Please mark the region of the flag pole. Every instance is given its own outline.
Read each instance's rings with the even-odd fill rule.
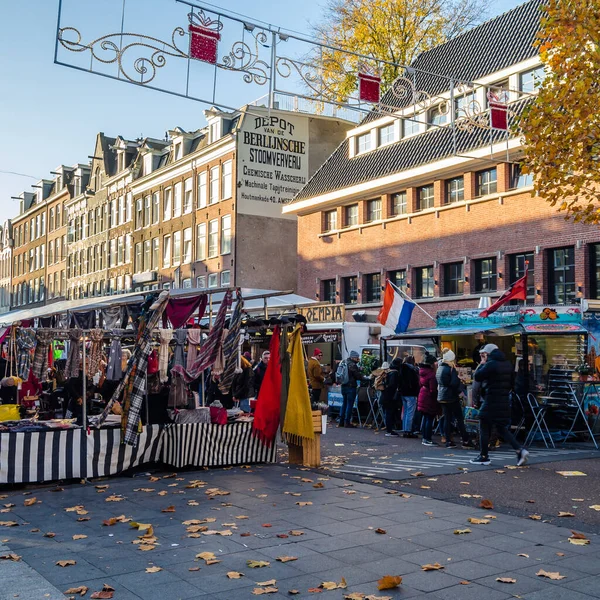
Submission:
[[[418,304],[416,301],[411,298],[391,281],[388,278],[386,281],[401,295],[412,303],[418,308],[437,325],[437,322],[435,318]]]

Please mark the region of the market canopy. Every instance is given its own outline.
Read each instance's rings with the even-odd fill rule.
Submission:
[[[388,340],[395,339],[408,339],[438,337],[445,335],[473,335],[479,333],[483,333],[489,335],[506,336],[510,336],[524,333],[523,327],[517,324],[513,325],[505,325],[491,326],[483,324],[479,326],[445,327],[426,328],[410,330],[405,333],[383,337]]]

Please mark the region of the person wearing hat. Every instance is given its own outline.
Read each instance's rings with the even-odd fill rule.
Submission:
[[[438,386],[438,401],[442,406],[443,412],[446,443],[446,448],[455,448],[456,444],[452,440],[452,424],[455,420],[462,439],[462,447],[466,449],[475,448],[465,427],[462,407],[460,400],[461,383],[455,365],[455,355],[452,350],[446,349],[443,354],[442,361],[437,370],[436,374],[436,378]]]
[[[357,394],[357,389],[360,381],[368,380],[368,377],[363,376],[358,366],[360,358],[358,352],[352,350],[346,360],[346,364],[348,375],[348,381],[342,382],[341,389],[343,400],[342,407],[340,413],[339,427],[355,427],[352,423],[352,413]]]
[[[394,430],[396,423],[398,409],[402,401],[399,393],[400,373],[402,366],[402,360],[399,358],[395,358],[390,365],[385,361],[381,368],[386,370],[384,388],[381,394],[381,405],[384,409],[386,430],[385,437],[399,437],[399,434]]]
[[[321,360],[323,356],[323,353],[318,347],[314,349],[313,354],[308,361],[307,370],[309,382],[311,389],[310,395],[312,404],[315,405],[320,401],[321,392],[324,387],[324,379],[323,370],[321,364]]]
[[[479,412],[480,426],[480,454],[477,458],[469,461],[473,464],[486,465],[490,464],[488,444],[493,425],[504,440],[508,441],[517,454],[517,466],[521,466],[527,463],[529,452],[520,445],[510,431],[511,417],[511,408],[510,395],[512,387],[512,377],[513,371],[511,363],[495,344],[487,344],[480,351],[481,363],[474,374],[474,381],[481,383],[481,392],[482,404]]]
[[[419,383],[420,387],[417,402],[417,409],[423,416],[423,433],[422,444],[426,446],[436,446],[437,444],[432,441],[433,426],[434,420],[440,409],[440,405],[437,400],[438,388],[435,369],[436,361],[435,356],[427,353],[419,367]]]
[[[254,385],[256,393],[257,398],[266,372],[267,367],[270,357],[270,352],[267,350],[261,354],[261,359],[254,369]]]

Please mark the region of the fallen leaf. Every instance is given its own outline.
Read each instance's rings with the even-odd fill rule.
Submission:
[[[576,539],[587,539],[586,535],[572,530],[572,534],[571,538]]]
[[[458,535],[467,534],[471,533],[471,530],[467,528],[465,529],[458,529],[454,530],[454,534]]]
[[[24,506],[29,506],[33,505],[37,503],[37,498],[36,500],[35,496],[24,501]]]
[[[166,508],[161,510],[162,513],[172,513],[176,512],[176,510],[174,506],[170,506]]]
[[[242,520],[250,518],[249,517],[245,515],[239,515],[234,517],[236,519]]]
[[[89,597],[93,600],[106,599],[112,599],[113,597],[114,591],[104,590],[103,591],[99,591],[93,592],[91,596]]]
[[[140,544],[139,546],[139,550],[142,551],[150,551],[155,549],[155,547],[154,545],[146,544]]]
[[[208,566],[219,563],[222,561],[217,559],[213,559],[211,560],[206,560],[205,563]]]
[[[559,572],[548,572],[544,570],[541,569],[535,574],[540,577],[544,577],[553,580],[561,580],[567,577],[566,576],[562,576]]]
[[[60,560],[55,563],[58,566],[64,567],[71,566],[76,564],[76,561],[74,560]]]
[[[376,530],[375,528],[375,533],[382,534],[386,534],[387,532],[386,530],[381,528],[377,528]]]
[[[277,534],[276,537],[278,538],[285,539],[290,537],[286,534]]]
[[[589,508],[594,510],[596,511],[600,511],[600,505],[592,505],[590,506],[589,507]]]
[[[297,557],[289,556],[279,556],[281,557],[277,557],[276,560],[277,561],[284,563],[298,560],[298,558]]]
[[[533,514],[531,515],[529,515],[528,518],[534,520],[541,520],[541,515]]]
[[[402,582],[402,577],[400,576],[385,575],[385,576],[378,580],[377,585],[378,590],[382,590],[393,589],[397,588]]]
[[[197,554],[195,558],[203,559],[204,560],[209,560],[217,558],[213,552],[203,552],[198,554]]]
[[[436,562],[437,563],[422,565],[422,567],[421,567],[423,571],[430,571],[444,569],[444,566]]]
[[[133,490],[135,491],[133,492],[140,492],[151,493],[155,491],[155,488],[137,488]]]
[[[529,558],[529,555],[524,553],[520,553],[516,556],[522,557]]]
[[[560,552],[556,552],[556,555],[560,557],[564,557],[565,555],[564,553]]]
[[[310,593],[321,593],[322,591],[322,589],[320,588],[316,588],[312,587],[314,588],[309,588],[308,591]]]
[[[293,589],[289,590],[288,589],[288,594],[291,595],[298,595],[300,593],[299,590]]]
[[[194,572],[202,570],[199,568],[201,567],[191,567],[187,569],[189,570],[188,571]]]
[[[40,529],[38,528],[33,528],[35,529],[31,529],[30,532],[35,532],[33,533],[40,532]]]
[[[256,585],[261,586],[275,586],[276,584],[276,579],[272,579],[267,581],[261,582],[256,582]]]
[[[90,521],[90,517],[80,517],[76,520],[79,522],[83,522]]]
[[[571,544],[581,546],[590,544],[590,540],[588,539],[579,539],[570,537],[568,540]]]
[[[104,526],[111,526],[115,525],[118,521],[116,517],[113,517],[103,521],[102,524]]]
[[[512,578],[504,577],[500,577],[496,578],[497,583],[498,582],[510,584],[513,584],[517,582],[517,580]]]
[[[114,494],[104,499],[107,502],[119,502],[124,500],[125,499],[121,496],[114,495]]]
[[[162,497],[168,495],[168,491],[164,490],[163,490],[159,492],[158,491],[158,495]]]
[[[146,573],[155,573],[163,570],[162,568],[157,566],[152,566],[154,567],[147,567],[146,569]]]
[[[488,524],[491,522],[487,519],[471,518],[468,518],[468,522],[474,524]]]
[[[290,535],[295,536],[299,536],[304,535],[304,532],[300,530],[291,530],[289,533]]]
[[[57,535],[55,533],[51,532],[46,532],[43,537],[52,538],[53,538]]]
[[[532,504],[536,502],[533,500],[526,500],[526,503],[529,503]]]
[[[70,594],[79,594],[80,596],[84,596],[87,592],[88,591],[88,587],[84,586],[78,586],[80,587],[75,587],[67,589],[64,593],[65,595]]]
[[[8,553],[10,554],[0,555],[0,560],[9,560],[15,562],[16,562],[20,561],[22,557],[14,553]]]
[[[227,573],[227,577],[230,579],[239,579],[244,576],[244,574],[240,572],[234,571],[230,571],[228,572]]]
[[[471,582],[466,580],[464,580],[459,582],[461,586],[462,585],[470,585]]]
[[[247,560],[247,566],[250,568],[260,568],[270,566],[270,562],[264,561]]]
[[[315,484],[314,483],[313,488],[320,489],[325,487],[323,483],[321,482],[319,482]]]
[[[335,582],[331,581],[322,582],[319,587],[326,590],[345,589],[347,586],[346,580],[342,576],[340,584],[339,582],[339,584]]]
[[[480,508],[490,510],[494,508],[493,502],[491,500],[487,499],[483,499],[480,504]]]
[[[87,535],[83,534],[76,534],[72,536],[72,539],[75,540],[84,539],[88,537]]]
[[[266,524],[262,524],[262,527],[269,528],[273,526],[269,523],[264,523]]]
[[[569,512],[559,511],[558,515],[556,516],[561,517],[573,517],[576,515],[573,513]]]
[[[252,592],[253,595],[261,595],[275,593],[279,592],[278,588],[274,587],[265,587],[261,588],[254,588]]]
[[[314,504],[311,502],[296,502],[296,506],[297,505],[301,507],[306,506],[310,506]]]
[[[425,473],[421,472],[422,471],[418,471],[416,472],[410,473],[411,476],[416,477],[421,477],[425,476]]]

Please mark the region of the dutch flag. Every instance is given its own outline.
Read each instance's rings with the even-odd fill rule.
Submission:
[[[408,329],[412,313],[415,306],[415,303],[401,297],[394,289],[389,281],[386,284],[384,296],[383,306],[379,313],[377,320],[383,325],[391,329],[396,333],[400,333],[404,332]]]

